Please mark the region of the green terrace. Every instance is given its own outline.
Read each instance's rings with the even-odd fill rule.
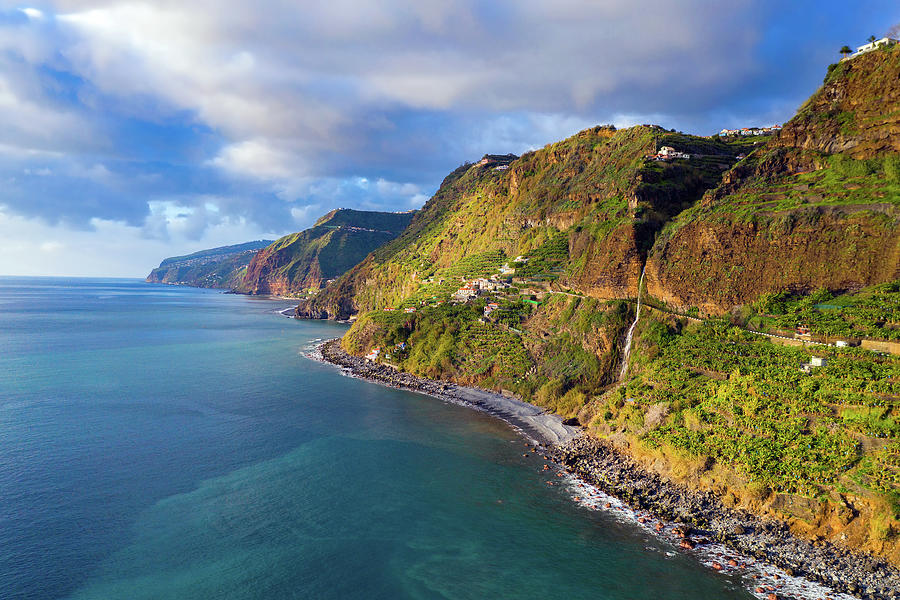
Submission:
[[[483,299],[471,304],[446,304],[426,308],[415,313],[372,311],[361,316],[345,340],[351,350],[358,353],[370,349],[359,344],[392,348],[391,360],[409,372],[424,376],[449,378],[468,383],[478,382],[489,385],[511,382],[528,372],[532,364],[520,335],[510,329],[512,325],[517,325],[533,309],[519,302],[504,302],[494,316],[494,322],[484,322],[482,316],[487,300]],[[377,326],[374,338],[359,340],[354,334],[359,331],[368,331],[370,323]],[[399,350],[397,344],[405,344],[405,349]]]
[[[870,287],[855,293],[834,296],[825,289],[806,296],[794,295],[786,292],[765,295],[751,306],[752,313],[746,320],[751,329],[774,332],[783,331],[791,332],[800,327],[808,328],[811,334],[831,339],[842,338],[850,340],[862,338],[879,340],[900,341],[900,280]]]
[[[740,193],[729,196],[726,202],[719,203],[716,210],[747,217],[768,213],[776,213],[806,206],[870,206],[876,210],[885,205],[900,207],[900,155],[891,155],[875,160],[856,160],[840,154],[823,158],[823,168],[808,172],[778,177],[774,180],[760,178],[746,185]]]
[[[900,358],[880,355],[854,348],[810,348],[782,347],[721,320],[675,327],[665,322],[648,319],[640,324],[640,345],[634,361],[638,375],[607,396],[594,425],[632,432],[651,446],[667,445],[696,457],[709,457],[744,474],[748,480],[780,492],[816,496],[829,489],[861,486],[884,496],[900,511],[900,474],[897,467],[897,443],[900,438]],[[646,428],[642,417],[652,405],[665,405],[669,415],[659,424]],[[814,356],[825,358],[825,365],[803,372],[800,368]]]

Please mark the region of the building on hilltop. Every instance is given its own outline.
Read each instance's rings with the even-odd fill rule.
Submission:
[[[688,153],[678,151],[671,147],[667,146],[661,146],[656,155],[649,157],[653,160],[664,161],[675,159],[690,159],[691,155]]]
[[[515,154],[509,153],[510,154],[500,155],[487,154],[475,165],[480,166],[494,166],[495,168],[500,167],[507,167],[519,157]]]
[[[733,137],[740,136],[745,137],[767,135],[771,135],[780,131],[783,127],[779,124],[761,128],[757,127],[746,127],[738,129],[724,129],[720,131],[718,135],[722,137]]]
[[[858,47],[855,53],[854,53],[848,57],[841,59],[841,61],[850,60],[868,52],[875,50],[881,47],[892,46],[900,42],[898,39],[887,37],[883,37],[883,38],[873,41]]]

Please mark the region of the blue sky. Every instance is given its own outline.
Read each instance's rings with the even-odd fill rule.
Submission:
[[[622,126],[650,122],[705,136],[726,127],[784,122],[816,88],[842,44],[857,45],[900,22],[900,4],[890,1],[611,0],[379,1],[200,0],[0,2],[0,274],[142,276],[164,257],[208,247],[282,235],[309,226],[318,216],[337,206],[394,211],[420,207],[450,170],[485,153],[526,152],[601,122]]]

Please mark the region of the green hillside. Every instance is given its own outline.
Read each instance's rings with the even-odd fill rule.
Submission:
[[[741,148],[721,140],[690,136],[647,125],[618,131],[611,127],[597,127],[518,158],[503,170],[489,164],[464,165],[450,174],[400,238],[368,257],[317,298],[300,308],[310,314],[345,318],[355,312],[394,306],[414,295],[427,296],[450,291],[450,280],[492,274],[506,261],[523,254],[537,261],[523,271],[533,278],[601,297],[634,297],[644,256],[664,222],[699,199],[705,191],[718,183],[722,172],[731,167]],[[649,161],[662,145],[697,154],[689,160]],[[432,282],[444,279],[444,289]]]
[[[831,68],[825,82],[778,135],[753,139],[703,138],[645,125],[626,129],[596,127],[501,164],[491,157],[455,169],[403,232],[297,308],[301,316],[357,319],[341,344],[356,356],[377,351],[377,359],[415,374],[507,391],[581,423],[667,477],[716,493],[726,504],[785,520],[800,535],[825,538],[876,553],[900,565],[899,387],[900,275],[900,49],[876,51]],[[639,294],[645,303],[623,380],[624,343]],[[655,160],[664,146],[691,156]]]
[[[824,84],[767,146],[755,150],[724,176],[722,184],[667,226],[654,247],[647,265],[648,291],[658,299],[682,310],[697,308],[703,313],[722,314],[735,306],[753,303],[762,293],[810,293],[822,287],[837,293],[900,279],[900,109],[900,46],[874,51],[831,68]]]
[[[247,243],[204,250],[192,254],[165,259],[146,278],[147,282],[185,285],[200,287],[231,289],[239,285],[243,278],[246,268],[257,251],[272,243],[270,240],[261,240]]]
[[[398,236],[408,225],[413,216],[414,212],[398,213],[374,212],[339,209],[330,212],[319,219],[313,227],[281,238],[259,252],[250,264],[238,290],[253,294],[299,295],[321,288],[327,281],[337,277],[358,263],[372,251]]]

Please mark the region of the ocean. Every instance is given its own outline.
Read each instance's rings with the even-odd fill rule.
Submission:
[[[576,504],[566,486],[548,486],[540,457],[526,456],[523,438],[505,424],[489,416],[432,398],[359,381],[305,355],[320,340],[341,336],[344,324],[290,320],[277,313],[290,303],[120,279],[0,278],[0,599],[432,599],[709,599],[752,598],[736,577],[713,572],[631,522]]]

